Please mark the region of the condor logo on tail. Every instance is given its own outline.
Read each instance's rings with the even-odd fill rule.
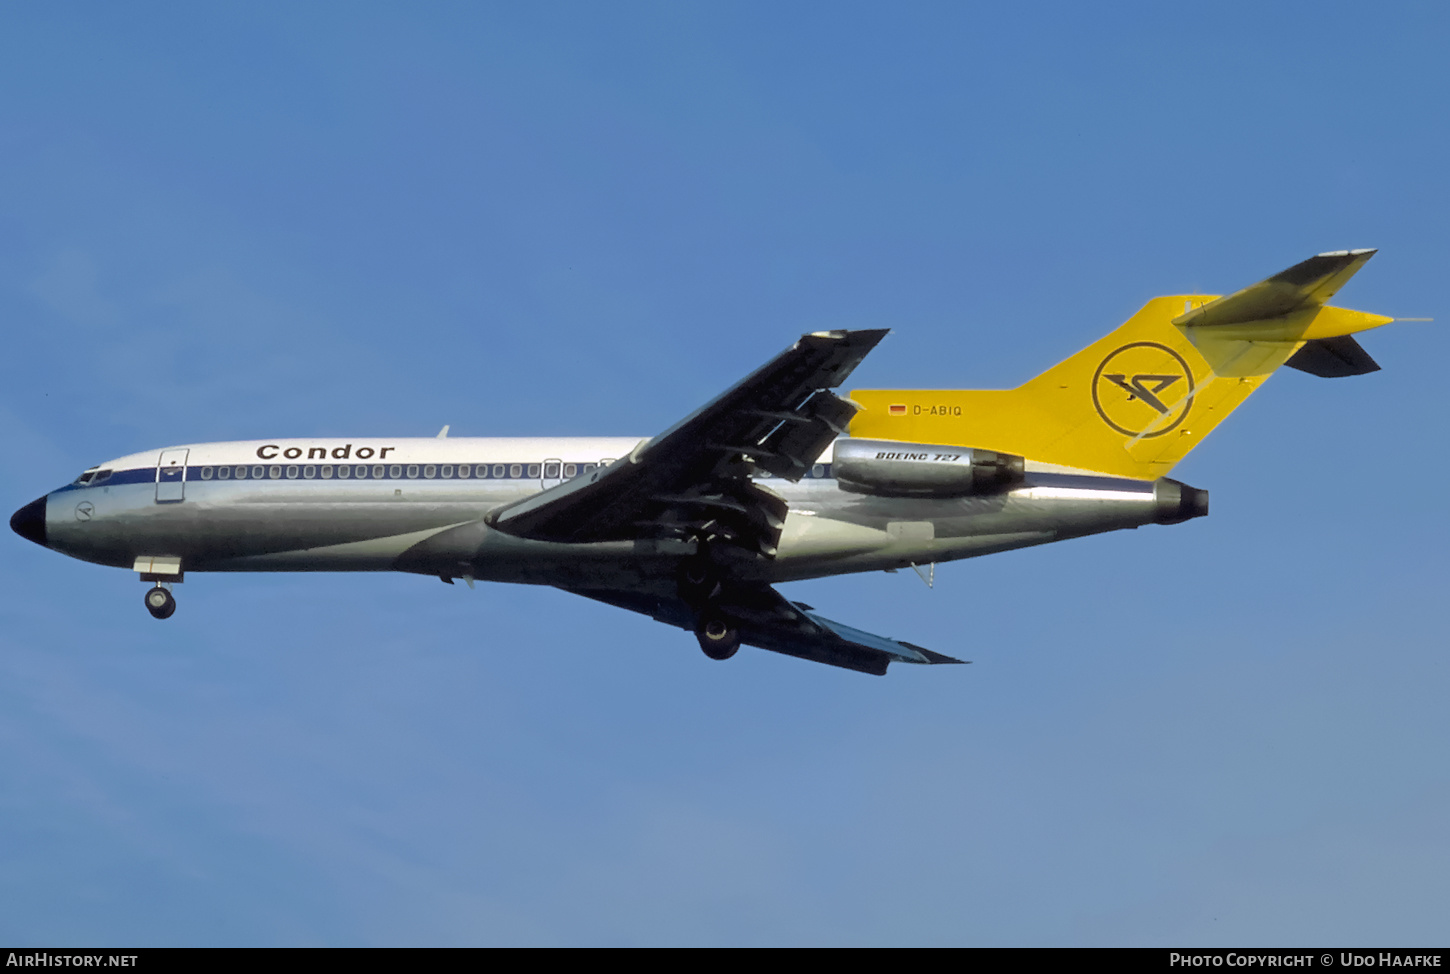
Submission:
[[[1184,421],[1192,405],[1195,388],[1192,372],[1184,358],[1168,346],[1154,342],[1135,342],[1120,347],[1105,358],[1098,367],[1092,383],[1093,402],[1099,416],[1114,430],[1127,436],[1146,439],[1164,435],[1176,428]]]

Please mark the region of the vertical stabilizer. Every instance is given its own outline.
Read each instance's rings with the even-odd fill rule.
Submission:
[[[1116,330],[1016,389],[1002,390],[855,390],[851,397],[863,407],[850,424],[852,436],[966,446],[1018,455],[1040,461],[1147,480],[1163,476],[1282,365],[1324,376],[1360,375],[1379,368],[1350,335],[1386,324],[1394,319],[1324,304],[1374,253],[1373,249],[1321,254],[1231,296],[1179,295],[1155,298]]]

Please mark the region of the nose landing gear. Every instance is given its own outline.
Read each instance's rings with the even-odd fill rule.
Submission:
[[[144,597],[144,604],[154,618],[167,619],[175,613],[176,602],[170,590],[172,584],[181,583],[184,579],[181,557],[173,555],[143,555],[136,558],[134,568],[143,583],[147,582],[154,583],[154,587],[148,590]]]
[[[155,619],[168,619],[176,611],[176,600],[170,591],[159,584],[145,593],[144,601],[146,608]]]

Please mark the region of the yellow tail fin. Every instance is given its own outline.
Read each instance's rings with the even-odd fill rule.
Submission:
[[[1350,335],[1389,323],[1394,319],[1324,304],[1376,251],[1360,250],[1321,254],[1230,296],[1181,295],[1156,298],[1115,331],[1018,388],[1006,390],[855,390],[850,397],[863,407],[850,424],[851,436],[966,446],[1020,455],[1034,460],[1149,480],[1164,475],[1283,364],[1325,377],[1362,374],[1379,368]]]

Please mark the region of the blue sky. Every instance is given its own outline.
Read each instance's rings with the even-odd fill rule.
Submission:
[[[715,665],[681,631],[545,589],[446,586],[416,576],[189,576],[169,623],[147,616],[133,575],[71,561],[7,534],[0,605],[0,941],[15,944],[1419,944],[1444,942],[1450,913],[1450,742],[1445,479],[1447,11],[1438,4],[1022,4],[10,5],[0,16],[0,390],[0,482],[11,511],[105,458],[179,442],[292,435],[636,435],[659,432],[810,329],[894,328],[854,377],[856,386],[1013,386],[1110,330],[1156,293],[1232,291],[1328,248],[1382,248],[1339,298],[1344,306],[1440,322],[1392,325],[1362,340],[1385,370],[1350,381],[1279,375],[1174,473],[1214,496],[1210,518],[939,567],[933,592],[909,574],[842,577],[786,587],[832,617],[975,660],[970,668],[897,668],[881,680],[752,651]]]

